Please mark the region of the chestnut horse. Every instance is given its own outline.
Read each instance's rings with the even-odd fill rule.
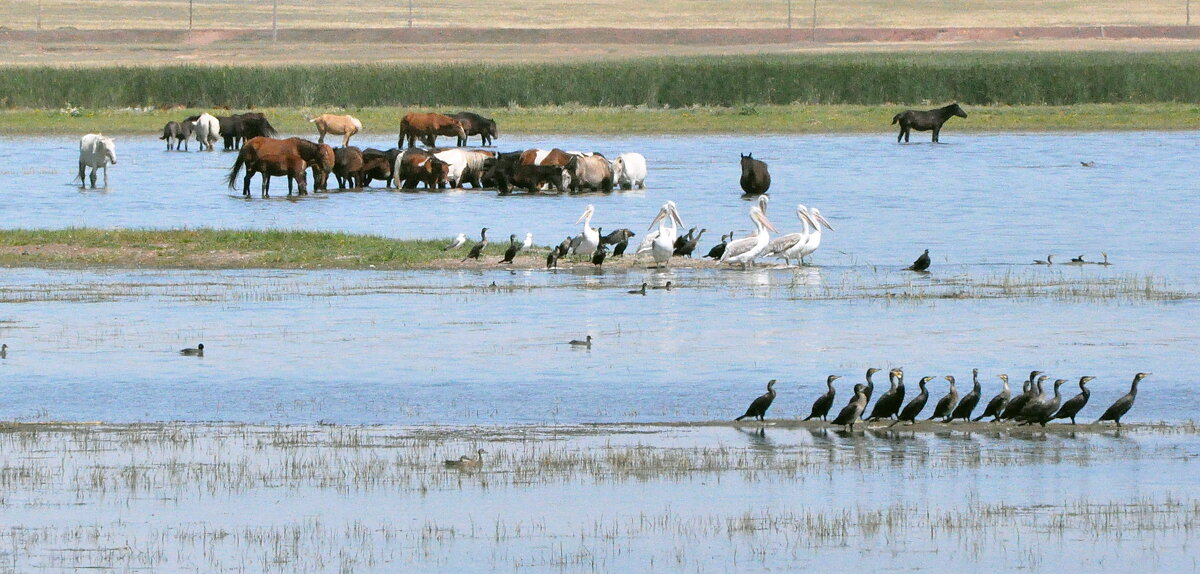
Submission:
[[[315,124],[319,133],[318,143],[324,143],[325,134],[342,135],[343,139],[342,147],[348,147],[350,137],[363,130],[363,126],[359,120],[349,115],[345,115],[323,114],[308,121]]]
[[[461,123],[452,117],[436,113],[407,113],[402,120],[399,139],[397,147],[402,148],[407,138],[408,147],[415,147],[415,138],[420,137],[421,141],[428,147],[434,147],[438,135],[455,136],[465,141],[466,134]]]
[[[270,176],[286,176],[288,180],[288,196],[292,195],[292,180],[297,182],[299,195],[307,195],[307,187],[305,171],[307,166],[305,158],[301,155],[297,139],[279,140],[260,136],[251,139],[245,143],[227,177],[228,186],[233,189],[239,171],[244,164],[246,171],[243,184],[243,195],[250,198],[250,180],[255,173],[261,173],[263,177],[261,192],[261,198],[269,198]]]

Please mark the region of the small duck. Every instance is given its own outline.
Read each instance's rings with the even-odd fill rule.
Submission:
[[[587,335],[585,340],[570,340],[569,344],[574,347],[591,348],[593,339],[591,335]]]
[[[195,356],[204,357],[204,345],[202,344],[198,344],[196,348],[186,348],[179,351],[180,354],[186,356]]]

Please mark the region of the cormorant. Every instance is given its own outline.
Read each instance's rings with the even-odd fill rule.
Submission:
[[[865,387],[858,383],[855,387],[855,395],[851,402],[842,409],[832,423],[838,425],[849,425],[850,430],[853,430],[854,424],[858,422],[866,407],[867,399],[865,392]]]
[[[993,422],[998,421],[1002,412],[1005,408],[1010,400],[1011,394],[1008,377],[1006,374],[1000,374],[999,377],[1003,382],[1003,391],[992,398],[986,406],[983,414],[973,420],[977,422],[989,416],[994,417]]]
[[[483,249],[487,246],[488,242],[486,238],[486,231],[489,229],[485,227],[481,229],[481,240],[472,247],[467,256],[462,259],[464,262],[468,259],[479,259]]]
[[[905,270],[916,271],[920,272],[925,271],[930,267],[931,261],[929,255],[929,250],[925,249],[922,255],[917,258],[912,265],[906,268]]]
[[[956,408],[954,408],[951,415],[947,418],[945,422],[951,422],[956,419],[970,420],[970,416],[980,400],[981,396],[981,386],[978,380],[978,375],[979,369],[975,368],[973,371],[973,390],[963,397]]]
[[[506,263],[510,264],[513,263],[513,259],[520,250],[520,244],[517,243],[515,234],[510,234],[510,243],[505,252],[504,257],[499,263]]]
[[[608,254],[607,247],[601,243],[594,252],[591,258],[592,263],[597,266],[602,266],[603,263]]]
[[[592,344],[592,336],[588,334],[584,340],[572,340],[568,343],[572,346],[591,348]]]
[[[1106,410],[1096,422],[1097,423],[1110,420],[1116,422],[1117,426],[1121,426],[1120,420],[1131,408],[1136,398],[1138,387],[1138,383],[1143,379],[1152,373],[1137,373],[1134,378],[1129,392],[1118,400]]]
[[[838,375],[830,375],[827,379],[827,392],[821,396],[813,403],[810,415],[804,421],[819,417],[823,420],[827,420],[827,415],[831,408],[835,399],[836,391],[832,382],[841,377]]]
[[[732,240],[733,236],[733,231],[727,236],[722,234],[722,241],[718,244],[711,248],[707,255],[704,256],[707,258],[719,260],[723,255],[728,242]]]
[[[178,352],[182,355],[189,356],[204,356],[204,345],[199,343],[196,348],[188,348],[182,349]]]
[[[483,462],[483,455],[487,452],[481,448],[476,451],[476,457],[473,458],[467,455],[463,455],[458,460],[445,460],[443,464],[447,467],[463,469],[473,469],[481,467]]]
[[[919,382],[920,392],[915,398],[905,405],[897,420],[890,426],[894,426],[902,421],[907,421],[911,423],[915,423],[916,418],[927,403],[928,397],[928,393],[926,384],[935,377],[929,376],[925,376]]]
[[[459,233],[453,241],[444,247],[443,251],[447,251],[455,249],[462,246],[466,242],[466,238],[465,233]]]
[[[1010,420],[1017,416],[1017,415],[1033,396],[1034,380],[1041,371],[1032,371],[1030,374],[1030,379],[1024,382],[1022,394],[1012,398],[1004,408],[997,420]]]
[[[767,385],[767,392],[754,400],[743,415],[735,419],[735,421],[740,421],[748,417],[757,417],[759,421],[763,421],[765,413],[773,401],[776,395],[774,388],[777,379],[771,379]]]
[[[1053,265],[1052,259],[1053,255],[1047,255],[1046,260],[1035,260],[1032,264],[1039,265]]]
[[[640,288],[638,289],[627,291],[628,294],[641,295],[646,295],[647,283],[643,282]]]
[[[955,378],[949,375],[944,377],[950,384],[949,392],[936,403],[934,413],[928,420],[932,420],[938,418],[948,418],[956,407],[958,403],[958,395]]]
[[[674,256],[684,256],[691,258],[693,253],[697,246],[702,236],[707,230],[706,228],[702,228],[695,237],[685,242],[683,246],[677,247],[673,253]]]
[[[1036,403],[1032,403],[1025,408],[1022,412],[1021,417],[1023,425],[1039,424],[1043,427],[1052,419],[1054,414],[1058,409],[1061,403],[1060,387],[1067,381],[1064,379],[1057,379],[1054,384],[1054,397],[1049,400],[1040,400]]]
[[[1083,376],[1079,381],[1080,393],[1065,402],[1053,416],[1051,420],[1065,418],[1070,418],[1072,425],[1076,424],[1075,417],[1088,402],[1090,398],[1090,391],[1085,384],[1095,378],[1091,376]]]
[[[874,421],[885,418],[891,418],[898,413],[903,403],[905,392],[902,369],[896,368],[889,371],[889,377],[891,384],[891,388],[887,391],[877,400],[870,416],[869,420]]]

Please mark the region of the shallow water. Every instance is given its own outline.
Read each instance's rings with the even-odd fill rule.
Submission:
[[[1067,434],[917,433],[846,433],[808,429],[593,427],[369,427],[255,427],[172,424],[159,428],[30,428],[0,433],[4,526],[0,531],[0,572],[99,570],[324,572],[347,571],[679,572],[790,571],[854,563],[875,570],[1179,571],[1195,569],[1190,547],[1198,518],[1195,429]],[[468,473],[444,468],[440,460],[486,448],[484,468]]]

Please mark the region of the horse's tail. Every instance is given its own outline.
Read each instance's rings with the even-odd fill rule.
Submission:
[[[230,189],[234,189],[237,176],[244,163],[243,153],[239,153],[226,179]]]
[[[892,120],[891,124],[894,125],[900,120],[903,114],[903,112],[895,115]]]

